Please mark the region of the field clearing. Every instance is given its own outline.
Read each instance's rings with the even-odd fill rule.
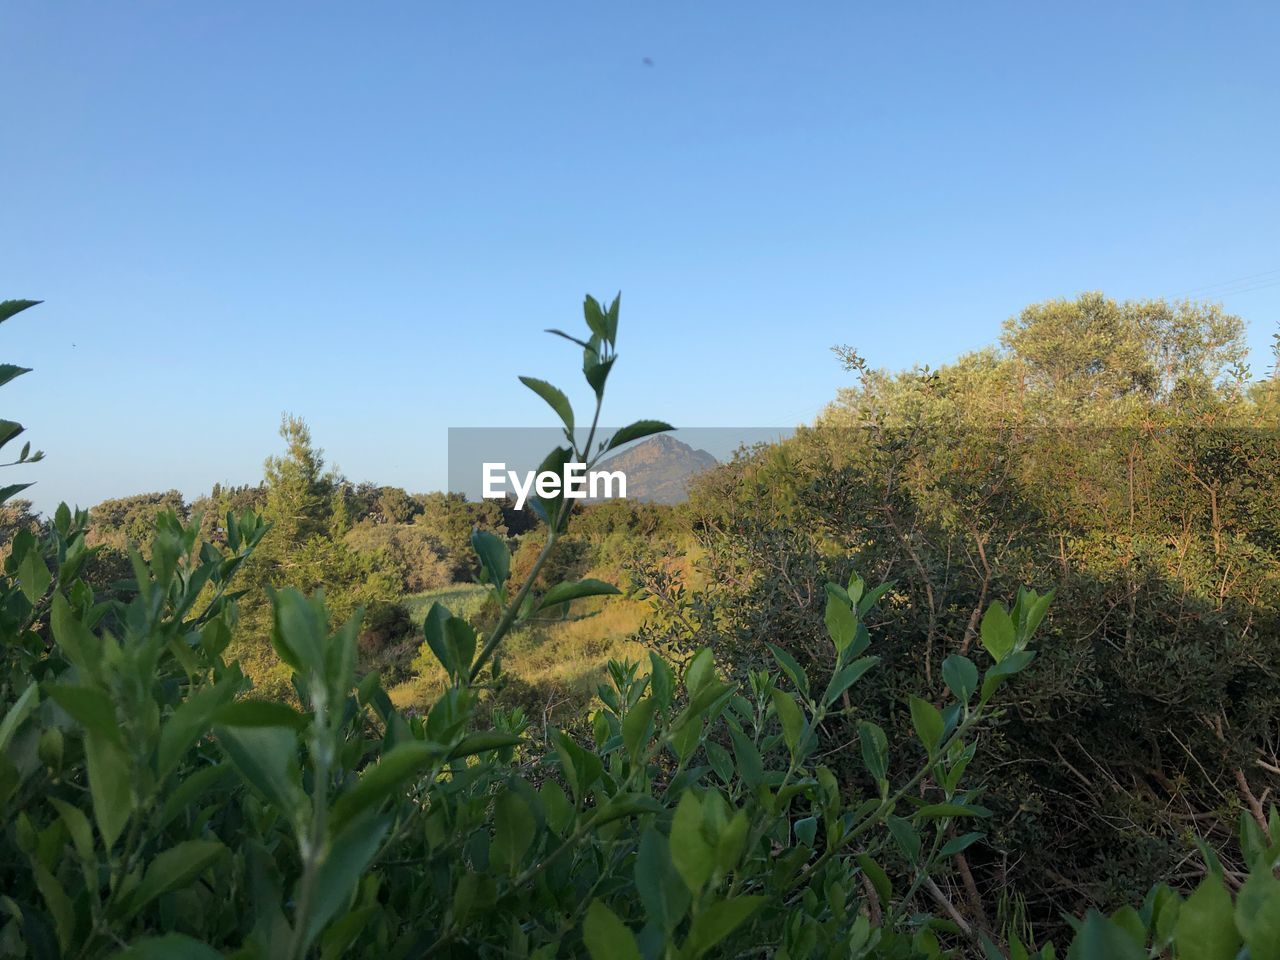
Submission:
[[[603,677],[611,659],[647,661],[648,649],[632,638],[650,612],[649,601],[618,596],[588,599],[574,604],[572,617],[561,620],[544,620],[526,625],[511,633],[503,644],[503,670],[512,678],[533,689],[549,705],[569,704],[579,706],[593,698],[596,685]],[[457,584],[408,596],[402,600],[418,628],[433,602],[440,602],[456,615],[475,620],[483,610],[488,589],[480,585]],[[445,675],[424,642],[414,662],[414,676],[390,689],[391,700],[399,707],[425,707],[445,685]]]

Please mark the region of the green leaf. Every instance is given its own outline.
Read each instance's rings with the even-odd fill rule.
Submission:
[[[313,905],[304,936],[304,949],[309,946],[339,910],[348,905],[358,884],[391,824],[392,817],[367,817],[350,822],[332,841],[316,876]]]
[[[810,816],[800,819],[794,823],[793,828],[796,837],[803,845],[813,848],[816,836],[817,821],[816,817]]]
[[[892,899],[892,884],[887,874],[876,860],[866,854],[856,854],[856,860],[863,872],[871,882],[877,894],[883,908],[889,909]]]
[[[981,642],[994,660],[998,663],[1013,650],[1016,638],[1014,624],[1004,606],[998,602],[993,602],[988,608],[981,622]]]
[[[476,631],[467,620],[452,615],[444,622],[444,633],[460,677],[465,677],[469,672],[474,659],[477,642]]]
[[[1001,684],[1005,679],[1020,672],[1034,660],[1037,652],[1030,650],[1023,650],[1018,652],[1010,654],[987,670],[983,683],[982,694],[984,699],[990,696]]]
[[[634,936],[611,909],[598,899],[594,899],[588,909],[583,924],[583,939],[592,960],[641,960],[641,955]]]
[[[674,430],[675,428],[666,422],[655,420],[641,420],[630,424],[618,430],[610,439],[605,447],[605,451],[612,450],[625,444],[655,434]]]
[[[943,679],[949,689],[960,702],[966,703],[978,686],[978,670],[971,660],[964,656],[952,654],[945,659],[942,666]]]
[[[555,494],[548,497],[543,497],[534,492],[530,505],[537,515],[552,528],[559,526],[565,506],[564,490],[562,484]],[[538,468],[537,473],[550,472],[562,476],[565,465],[573,459],[573,450],[568,446],[554,448],[544,459]]]
[[[860,658],[846,665],[833,675],[824,694],[824,705],[829,706],[838,699],[871,668],[880,662],[878,655]]]
[[[273,804],[291,821],[295,819],[304,800],[299,778],[296,734],[293,729],[285,727],[215,727],[215,734],[219,744],[248,786],[264,799]]]
[[[272,593],[273,617],[272,644],[278,655],[296,672],[304,676],[321,672],[325,660],[324,653],[328,631],[324,606],[316,599],[310,600],[291,586]]]
[[[49,684],[46,689],[51,699],[57,703],[89,734],[94,734],[119,747],[124,745],[114,705],[108,695],[98,688],[82,685]]]
[[[471,544],[487,575],[489,583],[499,587],[503,586],[509,578],[511,555],[505,542],[490,531],[477,529],[471,532]]]
[[[23,593],[32,604],[37,603],[44,595],[52,581],[52,576],[43,558],[37,549],[27,550],[18,567],[18,580]]]
[[[0,755],[4,752],[17,729],[39,703],[38,683],[31,682],[23,692],[9,708],[0,724]]]
[[[842,653],[853,641],[857,633],[858,620],[852,609],[839,598],[828,593],[824,620],[830,637],[838,653]]]
[[[717,902],[697,915],[694,919],[683,951],[684,955],[693,958],[701,957],[720,943],[751,917],[769,898],[762,896],[739,896]]]
[[[1135,943],[1128,931],[1096,911],[1091,909],[1086,915],[1072,947],[1072,955],[1090,960],[1094,958],[1110,960],[1146,960],[1147,952]],[[1208,956],[1192,952],[1180,955],[1197,960],[1211,960]]]
[[[647,793],[622,793],[614,796],[598,808],[592,818],[592,823],[596,826],[602,826],[615,820],[647,813],[661,813],[665,809],[660,802]]]
[[[448,759],[454,760],[491,750],[517,746],[524,742],[523,738],[515,734],[494,730],[488,730],[467,735],[462,741],[449,752]]]
[[[763,761],[759,751],[753,742],[742,732],[730,725],[729,731],[738,772],[744,784],[750,788],[754,788],[763,782],[765,775]]]
[[[606,339],[608,329],[604,313],[598,301],[589,294],[584,297],[584,318],[590,331],[593,335],[593,339],[598,338],[602,340]]]
[[[942,857],[950,857],[962,852],[974,843],[983,838],[984,834],[980,832],[970,832],[954,838],[942,846],[940,853]]]
[[[682,795],[673,816],[670,837],[670,851],[673,863],[690,892],[696,896],[701,890],[710,876],[715,864],[714,851],[702,832],[703,816],[701,803],[692,791],[686,790]]]
[[[499,868],[505,868],[509,874],[515,875],[525,854],[531,845],[535,835],[535,819],[526,802],[512,790],[508,789],[500,793],[495,802],[495,832],[489,855]]]
[[[568,435],[572,436],[574,429],[574,413],[569,399],[560,389],[545,381],[536,378],[521,376],[520,381],[550,405],[563,422]]]
[[[709,648],[704,647],[698,650],[690,660],[685,670],[684,679],[686,690],[691,700],[695,701],[699,699],[699,694],[708,689],[716,682],[716,677],[714,656]]]
[[[0,487],[0,504],[2,504],[18,493],[32,486],[32,483],[19,483]]]
[[[456,676],[458,671],[455,661],[455,653],[447,643],[444,625],[451,616],[447,608],[438,602],[433,602],[424,619],[423,629],[428,645],[448,674]]]
[[[31,371],[31,368],[25,368],[12,364],[0,364],[0,387],[19,376]]]
[[[653,729],[653,721],[658,703],[654,696],[648,696],[636,703],[627,713],[622,722],[622,733],[623,741],[629,755],[633,758],[639,757],[642,748],[648,741]]]
[[[621,294],[619,291],[605,313],[603,338],[612,346],[616,343],[620,306]]]
[[[597,362],[584,365],[584,375],[589,384],[593,389],[598,399],[602,398],[606,381],[610,371],[617,357],[611,357],[603,362]]]
[[[167,776],[177,764],[185,752],[200,736],[209,731],[211,720],[215,711],[234,695],[235,684],[226,683],[205,686],[178,705],[161,730],[157,758],[158,771],[161,777]]]
[[[129,756],[119,744],[119,734],[110,737],[91,731],[85,735],[85,752],[90,791],[94,814],[105,849],[109,851],[120,835],[132,812],[133,801],[131,788],[132,770]]]
[[[860,721],[859,732],[863,762],[868,771],[877,782],[884,781],[886,777],[888,756],[887,749],[887,737],[879,726],[869,721]]]
[[[585,579],[580,581],[561,583],[554,586],[543,595],[536,609],[541,610],[574,600],[593,596],[616,595],[622,593],[617,587],[596,579]]]
[[[145,937],[135,942],[117,956],[117,960],[222,960],[223,955],[207,945],[185,934],[168,934],[154,937]]]
[[[1241,944],[1241,939],[1235,925],[1232,900],[1220,877],[1210,873],[1199,885],[1195,891],[1181,906],[1176,924],[1176,940],[1181,956],[1198,960],[1233,960]]]
[[[42,301],[19,299],[13,299],[0,302],[0,324],[20,312],[43,302]]]
[[[1249,950],[1250,960],[1280,960],[1280,880],[1276,879],[1269,866],[1269,861],[1264,861],[1262,867],[1255,867],[1237,895],[1235,910],[1235,924]]]
[[[885,823],[898,846],[910,862],[914,864],[919,860],[921,849],[921,841],[918,834],[910,822],[904,818],[893,815],[886,815]]]
[[[1054,598],[1056,591],[1051,590],[1043,596],[1037,594],[1033,591],[1027,591],[1021,594],[1019,598],[1023,614],[1022,628],[1024,641],[1030,638],[1041,622]]]
[[[910,698],[910,709],[913,725],[918,737],[931,757],[935,754],[941,742],[944,729],[944,722],[940,711],[931,704],[920,698],[914,696]]]
[[[300,731],[306,728],[309,721],[294,708],[282,702],[252,699],[243,699],[228,704],[216,710],[213,715],[214,722],[218,725],[228,727],[285,727]]]
[[[774,688],[771,692],[772,701],[783,728],[784,738],[791,753],[796,757],[803,735],[805,722],[803,714],[794,697],[784,691]]]
[[[77,618],[65,596],[59,591],[55,591],[52,601],[51,614],[51,625],[55,640],[69,661],[83,673],[92,676],[97,675],[101,653],[101,641]]]
[[[335,829],[339,829],[352,819],[373,807],[404,787],[411,777],[434,762],[443,758],[445,751],[439,744],[414,740],[396,745],[386,752],[377,763],[366,768],[356,783],[337,798],[333,806],[332,815]]]
[[[671,706],[674,690],[674,673],[670,666],[654,651],[650,651],[649,655],[651,668],[650,673],[650,687],[661,708],[665,710]]]
[[[15,437],[24,432],[25,428],[18,422],[5,419],[0,419],[0,447],[2,447]]]
[[[574,343],[588,350],[590,346],[584,341],[568,334],[558,329],[550,328],[544,331]]]
[[[857,602],[857,612],[861,618],[894,586],[894,582],[890,581],[882,584],[867,592]]]
[[[649,919],[665,932],[669,933],[675,929],[688,909],[690,898],[686,887],[672,861],[667,838],[652,827],[645,827],[641,835],[634,868],[636,889]]]
[[[806,673],[798,663],[788,652],[773,644],[766,644],[782,669],[803,696],[807,698],[809,694],[809,681]]]
[[[130,917],[135,915],[154,899],[168,892],[187,886],[195,880],[219,859],[228,853],[227,848],[218,841],[194,839],[182,842],[161,852],[153,858],[147,868],[142,880],[131,897],[126,915]]]

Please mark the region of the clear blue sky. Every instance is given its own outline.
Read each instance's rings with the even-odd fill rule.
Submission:
[[[1280,8],[1270,3],[549,3],[122,3],[9,0],[1,10],[0,295],[48,301],[2,327],[3,358],[37,370],[4,389],[5,415],[25,421],[49,459],[24,471],[39,506],[175,487],[194,495],[217,481],[257,481],[282,410],[300,413],[345,474],[424,490],[444,485],[446,427],[553,422],[515,378],[531,373],[576,386],[575,355],[538,331],[578,323],[581,294],[624,292],[622,336],[608,420],[658,416],[686,426],[787,425],[812,418],[846,378],[827,348],[847,341],[880,367],[940,362],[995,339],[1001,321],[1028,302],[1098,288],[1116,296],[1179,295],[1255,273],[1280,281]],[[1248,320],[1258,369],[1280,314],[1280,282],[1207,289]]]

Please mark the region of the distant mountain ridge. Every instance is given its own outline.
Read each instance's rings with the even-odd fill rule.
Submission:
[[[627,499],[666,504],[677,504],[687,499],[689,483],[694,476],[719,465],[719,461],[707,451],[695,448],[669,435],[661,434],[648,439],[602,462],[596,469],[621,470],[627,476]]]

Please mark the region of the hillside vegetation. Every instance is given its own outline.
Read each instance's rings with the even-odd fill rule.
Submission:
[[[287,416],[260,485],[214,491],[195,502],[166,491],[35,517],[19,483],[0,489],[5,554],[0,594],[0,956],[264,957],[919,958],[1264,958],[1280,956],[1280,819],[1271,803],[1280,784],[1280,443],[1280,378],[1246,369],[1242,321],[1208,305],[1112,301],[1095,294],[1032,306],[1006,323],[1000,343],[936,370],[872,371],[850,347],[838,350],[853,380],[815,424],[697,476],[687,503],[534,501],[531,508],[352,482],[328,469],[303,420]],[[574,427],[598,421],[616,359],[620,304],[586,300],[583,332],[563,335],[583,354],[585,412],[549,382],[521,378],[566,427],[543,467],[598,462],[670,427],[648,419],[583,442]],[[0,322],[35,304],[4,302]],[[10,421],[0,447],[24,432]]]

